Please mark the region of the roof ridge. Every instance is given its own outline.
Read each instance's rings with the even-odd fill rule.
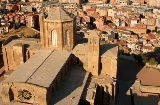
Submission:
[[[59,15],[60,20],[61,18],[61,14],[62,16],[61,11],[60,9],[62,8],[58,7]]]
[[[56,20],[60,21],[59,20],[62,22],[67,21],[71,21],[74,19],[71,17],[70,16],[62,7],[54,7],[53,10],[48,12],[48,17],[46,19],[58,21]]]

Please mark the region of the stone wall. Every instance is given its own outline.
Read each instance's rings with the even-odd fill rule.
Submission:
[[[75,36],[74,30],[75,31],[74,29],[75,25],[74,27],[74,22],[65,22],[67,23],[63,23],[63,39],[65,40],[66,39],[65,32],[67,29],[69,33],[69,39],[68,37],[69,41],[68,45],[65,45],[64,43],[66,42],[63,42],[63,46],[64,48],[65,49],[71,51],[74,45],[75,40],[74,36]]]
[[[2,100],[6,102],[10,102],[10,101],[14,100],[25,103],[39,103],[39,105],[47,105],[46,102],[46,89],[44,88],[33,85],[32,85],[25,83],[3,83],[2,86],[3,86],[1,96],[2,96]]]
[[[52,44],[51,41],[52,43],[51,38],[51,33],[54,29],[57,33],[57,45],[55,48],[54,46],[53,49],[60,50],[62,50],[62,23],[52,23],[44,22],[44,26],[43,35],[41,38],[41,42],[45,41],[44,42],[43,44],[42,42],[42,46],[43,48],[53,48],[51,46],[52,46]]]
[[[87,55],[79,54],[74,54],[76,55],[72,55],[72,64],[76,65],[83,66],[84,69],[89,72],[88,67],[88,56]]]
[[[24,63],[23,60],[23,55],[22,51],[18,51],[17,49],[4,48],[2,49],[4,62],[5,69],[6,73],[8,70],[15,70],[19,65]]]
[[[18,67],[26,61],[32,56],[35,54],[36,50],[31,50],[33,49],[26,50],[24,46],[25,45],[19,46],[15,46],[17,45],[13,46],[13,48],[8,48],[2,47],[3,58],[4,62],[5,72],[7,72],[9,70],[16,70],[17,68]]]
[[[88,70],[94,75],[98,75],[99,73],[99,61],[100,63],[99,56],[99,51],[100,53],[99,48],[100,43],[99,39],[100,41],[99,37],[94,37],[94,36],[90,38],[88,38]]]
[[[20,83],[12,82],[14,83],[3,82],[2,85],[2,98],[4,102],[9,102],[14,101],[12,100],[19,101],[25,103],[37,103],[39,105],[49,105],[51,101],[53,95],[59,88],[61,84],[61,83],[69,71],[69,70],[71,63],[71,57],[69,57],[69,58],[63,66],[59,71],[59,72],[49,86],[50,87],[42,87],[32,84],[24,83]],[[54,71],[54,68],[53,69]]]
[[[54,22],[47,20],[43,19],[43,16],[40,16],[40,37],[41,35],[42,48],[45,48],[55,50],[53,49],[57,50],[61,50],[65,49],[66,50],[71,51],[74,45],[75,41],[75,21],[63,22]],[[53,46],[52,43],[52,31],[55,31],[57,34],[57,46]],[[65,43],[66,37],[65,35],[67,30],[68,30],[68,44],[66,45]]]
[[[101,57],[102,69],[101,73],[107,74],[114,78],[116,78],[117,72],[117,58],[105,57],[103,57],[102,59]]]

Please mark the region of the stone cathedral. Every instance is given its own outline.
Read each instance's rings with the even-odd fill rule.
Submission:
[[[45,15],[41,14],[39,18],[40,22],[40,40],[32,38],[28,39],[24,38],[16,39],[17,38],[10,39],[5,43],[3,45],[3,55],[6,73],[10,74],[2,83],[2,88],[1,95],[3,103],[23,103],[41,105],[76,105],[81,104],[81,100],[84,100],[92,105],[98,103],[97,92],[98,94],[98,86],[103,86],[105,93],[110,95],[114,98],[113,90],[114,86],[113,79],[116,78],[117,70],[117,57],[118,47],[113,45],[100,44],[100,33],[96,30],[91,30],[87,36],[88,42],[86,43],[78,43],[76,34],[76,22],[75,18],[66,12],[63,8],[59,7],[55,7]],[[105,98],[105,99],[110,100],[106,102],[114,103],[114,99],[110,98],[109,99]]]
[[[58,7],[56,8],[51,10],[48,14],[47,18],[44,18],[44,16],[40,16],[40,35],[42,44],[42,48],[44,48],[56,50],[66,50],[71,51],[73,48],[75,41],[75,28],[76,24],[75,19],[69,16],[62,8]]]

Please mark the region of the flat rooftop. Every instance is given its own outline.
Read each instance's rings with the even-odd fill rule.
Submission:
[[[27,48],[28,49],[40,49],[41,47],[40,39],[32,38],[18,38],[20,39],[15,39],[11,41],[6,45],[2,46],[5,48],[13,48],[14,45],[18,44],[22,43],[20,44],[28,45]]]
[[[103,44],[101,45],[100,46],[100,56],[103,57],[108,57],[117,58],[118,54],[118,46],[114,44]],[[80,44],[76,45],[72,52],[73,54],[88,55],[88,43],[82,43],[84,44]]]
[[[96,83],[100,85],[112,84],[113,83],[113,79],[108,75],[101,74],[98,76],[92,76],[91,81],[91,82]]]
[[[88,43],[83,43],[85,44],[80,44],[76,45],[74,49],[72,51],[73,54],[77,54],[86,55],[88,54]]]
[[[159,97],[158,94],[146,93],[141,92],[140,90],[140,86],[141,86],[139,81],[135,81],[135,82],[132,86],[132,92],[134,100],[134,104],[137,105],[160,105]]]
[[[2,82],[9,82],[7,83],[13,82],[22,83],[26,83],[35,85],[40,86],[45,88],[49,87],[49,86],[61,69],[68,59],[71,53],[67,51],[57,51],[43,50],[39,50],[36,54],[31,57],[27,62],[22,65],[15,71],[6,79]]]
[[[89,73],[85,71],[84,70],[82,67],[73,67],[70,71],[68,75],[66,76],[59,89],[55,93],[53,96],[51,105],[78,105],[79,102],[81,98],[82,94],[83,91],[89,75]]]
[[[145,66],[145,68],[144,66],[138,74],[137,73],[137,77],[141,82],[141,84],[147,86],[155,86],[159,87],[160,86],[160,82],[157,80],[160,80],[160,71],[154,68]]]

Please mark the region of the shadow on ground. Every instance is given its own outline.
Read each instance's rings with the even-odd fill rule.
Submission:
[[[59,88],[54,94],[52,98],[52,100],[51,105],[55,105],[56,104],[61,105],[74,104],[74,102],[78,102],[77,99],[78,101],[80,96],[81,97],[80,95],[81,91],[81,89],[80,89],[83,84],[84,84],[83,82],[85,78],[86,74],[86,73],[83,69],[82,67],[74,67],[64,79],[61,84]]]
[[[134,83],[136,79],[136,76],[140,70],[145,66],[140,64],[139,64],[133,61],[131,61],[123,59],[119,59],[118,62],[117,77],[117,85],[115,86],[117,86],[116,90],[117,88],[116,93],[116,105],[133,105],[133,103],[131,99],[130,92],[130,88]]]

